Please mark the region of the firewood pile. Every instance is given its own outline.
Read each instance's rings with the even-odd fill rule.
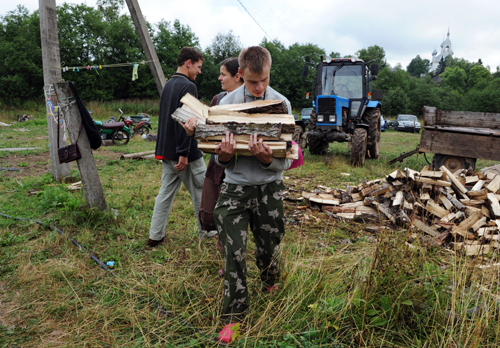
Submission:
[[[197,123],[194,137],[199,140],[198,148],[207,153],[214,153],[217,146],[228,131],[235,135],[237,155],[252,156],[248,148],[249,137],[256,132],[273,151],[273,157],[280,158],[298,159],[298,145],[292,145],[292,137],[295,130],[295,121],[293,115],[288,114],[287,106],[284,101],[262,100],[241,104],[220,105],[209,107],[188,93],[180,100],[184,105],[171,115],[174,120],[185,123],[190,117],[197,117]]]
[[[425,233],[427,243],[431,245],[441,245],[446,241],[453,241],[456,250],[464,250],[467,255],[484,254],[500,248],[500,171],[495,167],[478,172],[460,170],[454,173],[443,166],[437,171],[433,171],[426,167],[419,172],[406,168],[402,171],[396,170],[384,178],[362,183],[355,187],[347,186],[347,190],[328,189],[323,193],[302,192],[302,196],[312,204],[320,204],[324,210],[338,217],[366,222],[377,222],[381,219],[388,219],[394,224],[405,225]]]

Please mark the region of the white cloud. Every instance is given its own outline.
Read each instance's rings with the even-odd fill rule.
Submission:
[[[470,61],[477,61],[480,57],[485,65],[490,65],[494,71],[500,63],[500,49],[497,44],[500,31],[500,23],[497,19],[500,8],[500,0],[485,0],[473,3],[464,0],[414,1],[378,0],[361,0],[350,2],[337,0],[323,1],[312,0],[304,1],[294,0],[199,0],[177,1],[139,0],[142,11],[149,22],[156,23],[162,19],[169,21],[179,19],[182,24],[189,25],[198,37],[203,48],[208,47],[218,32],[227,33],[230,29],[246,46],[259,44],[266,35],[254,20],[255,19],[271,37],[277,39],[287,46],[297,42],[316,44],[328,53],[335,51],[345,55],[354,53],[358,50],[376,44],[384,48],[388,62],[393,66],[399,62],[405,67],[418,54],[423,58],[431,59],[431,54],[434,49],[438,49],[449,28],[455,57],[464,58]],[[17,0],[31,11],[38,8],[38,0]],[[3,0],[0,5],[0,14],[4,15],[16,6]],[[69,2],[86,3],[90,6],[95,6],[95,0],[74,0]],[[240,5],[239,1],[246,7],[254,19]]]

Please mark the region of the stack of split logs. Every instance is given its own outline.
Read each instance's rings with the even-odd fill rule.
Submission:
[[[186,94],[181,100],[184,105],[171,115],[174,120],[185,123],[190,117],[197,117],[197,123],[194,136],[199,140],[198,148],[207,153],[214,153],[217,146],[228,131],[235,135],[237,155],[252,156],[248,149],[249,135],[257,133],[259,138],[263,138],[264,142],[273,150],[273,157],[280,158],[298,159],[298,145],[292,145],[292,137],[295,130],[295,121],[293,115],[288,114],[287,106],[284,101],[262,100],[241,104],[220,105],[209,107],[190,94]]]
[[[500,246],[500,172],[496,170],[477,172],[469,172],[462,170],[453,173],[444,166],[438,171],[431,171],[426,167],[420,172],[405,168],[404,171],[397,170],[382,179],[365,182],[355,187],[348,186],[346,190],[332,190],[323,194],[303,192],[302,196],[312,202],[321,204],[323,209],[341,217],[362,221],[378,221],[382,218],[388,218],[392,223],[409,226],[423,232],[429,236],[424,239],[432,245],[442,245],[446,240],[454,242],[455,248],[463,250],[469,255],[475,255],[487,253]]]

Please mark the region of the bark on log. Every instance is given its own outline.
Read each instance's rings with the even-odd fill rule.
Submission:
[[[227,131],[236,135],[249,135],[257,133],[259,137],[280,138],[282,130],[281,124],[266,125],[258,124],[248,124],[228,123],[225,124],[211,125],[196,125],[195,132],[195,137],[198,139],[203,139],[207,138],[221,135],[225,135]]]
[[[463,211],[466,209],[466,206],[460,202],[454,197],[445,190],[441,187],[438,189],[440,193],[444,195],[458,210]]]

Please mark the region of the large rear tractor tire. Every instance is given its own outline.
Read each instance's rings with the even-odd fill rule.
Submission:
[[[309,135],[307,137],[309,152],[314,155],[326,155],[329,145],[327,141],[323,138]],[[313,109],[310,116],[309,125],[309,130],[313,132],[316,128],[316,120],[317,118],[316,111]]]
[[[381,112],[379,108],[373,109],[368,109],[363,118],[363,123],[368,124],[369,126],[367,137],[367,149],[369,158],[374,159],[379,158],[380,152],[381,125]]]
[[[353,134],[350,139],[349,144],[349,152],[350,156],[351,164],[355,166],[363,166],[364,164],[367,151],[367,133],[366,129],[360,128],[356,128]]]
[[[433,170],[439,170],[440,167],[444,165],[446,167],[453,173],[460,169],[475,170],[476,158],[468,158],[459,156],[455,156],[439,154],[435,154],[432,161],[432,166]]]

